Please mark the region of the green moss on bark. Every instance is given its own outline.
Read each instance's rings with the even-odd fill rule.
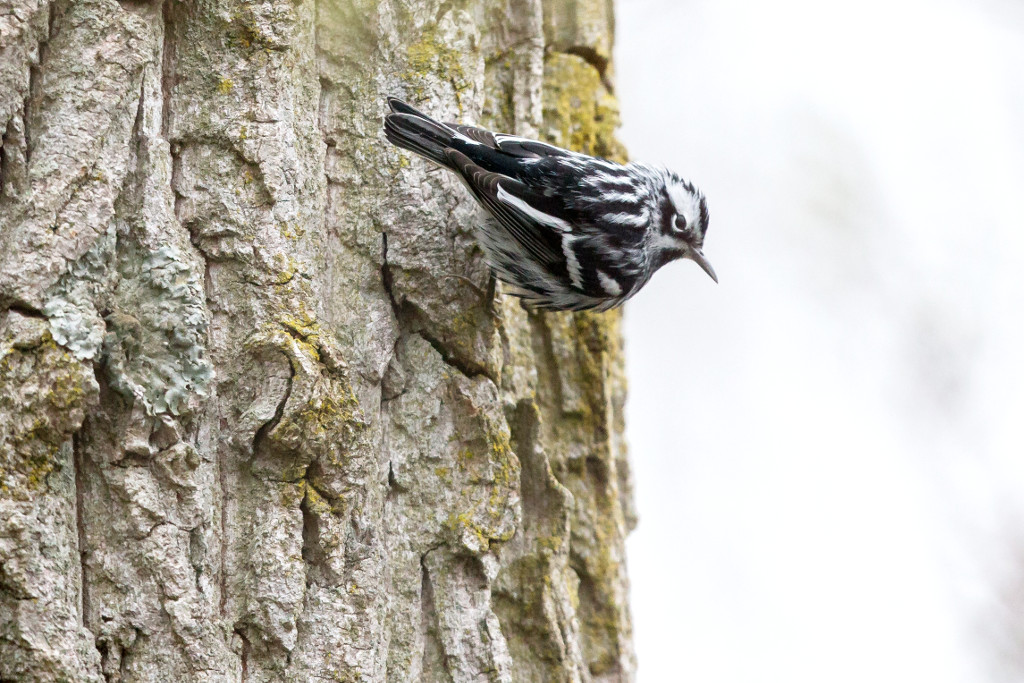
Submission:
[[[55,469],[58,449],[81,423],[85,407],[95,399],[98,392],[91,365],[78,360],[66,349],[56,344],[43,321],[27,318],[11,313],[10,317],[18,316],[25,325],[24,330],[14,331],[0,327],[0,367],[0,495],[15,500],[31,500],[35,493],[45,489],[47,476]]]
[[[626,150],[614,135],[620,123],[617,101],[607,90],[596,68],[579,56],[553,51],[545,56],[543,106],[545,127],[543,133],[548,141],[574,150],[620,162],[626,162]]]

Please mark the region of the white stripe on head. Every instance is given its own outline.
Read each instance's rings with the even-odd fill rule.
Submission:
[[[537,223],[544,225],[564,233],[568,233],[572,231],[572,227],[568,222],[563,219],[549,215],[531,206],[526,202],[520,198],[514,196],[504,190],[499,181],[498,186],[497,199],[502,202],[517,209],[524,214]]]
[[[666,192],[677,214],[685,217],[689,226],[694,226],[700,215],[699,202],[699,195],[689,190],[681,184],[670,181],[666,183]]]

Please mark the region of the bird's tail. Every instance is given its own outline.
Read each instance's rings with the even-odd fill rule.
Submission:
[[[385,117],[385,129],[386,137],[392,144],[420,155],[445,167],[452,167],[446,156],[446,149],[451,148],[455,133],[452,129],[436,121],[404,102],[390,96],[387,100],[392,112]]]

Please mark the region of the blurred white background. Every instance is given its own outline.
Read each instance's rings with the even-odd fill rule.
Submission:
[[[617,4],[616,77],[624,124],[620,134],[634,159],[664,163],[697,183],[708,195],[712,219],[704,251],[721,276],[718,287],[692,262],[670,264],[627,306],[628,426],[641,524],[628,543],[640,683],[957,682],[1024,681],[1024,2],[873,0],[841,4],[807,0],[620,0]]]

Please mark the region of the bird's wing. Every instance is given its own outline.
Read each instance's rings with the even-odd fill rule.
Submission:
[[[457,170],[474,195],[506,231],[511,242],[517,244],[528,257],[544,268],[549,275],[573,287],[577,291],[595,297],[615,297],[631,291],[643,265],[617,256],[635,251],[644,234],[642,229],[605,222],[593,207],[580,205],[566,200],[565,194],[550,193],[514,178],[484,169],[464,153],[448,148],[446,155],[451,167]]]
[[[532,197],[533,193],[527,185],[511,177],[486,170],[475,163],[467,155],[450,148],[447,152],[448,159],[459,172],[466,184],[478,199],[501,224],[518,244],[540,263],[550,266],[564,263],[565,259],[562,248],[562,235],[573,231],[572,224],[564,218],[545,212],[530,205],[524,197]]]
[[[446,122],[445,125],[462,135],[471,140],[494,150],[498,149],[497,142],[493,133],[485,129],[471,126]]]
[[[471,140],[494,150],[519,158],[563,157],[575,154],[568,151],[546,143],[517,136],[492,132],[482,128],[460,124],[446,122],[444,125],[458,132]]]
[[[521,157],[562,157],[574,155],[574,153],[552,145],[538,141],[511,135],[498,134],[493,136],[500,150],[508,154]]]

